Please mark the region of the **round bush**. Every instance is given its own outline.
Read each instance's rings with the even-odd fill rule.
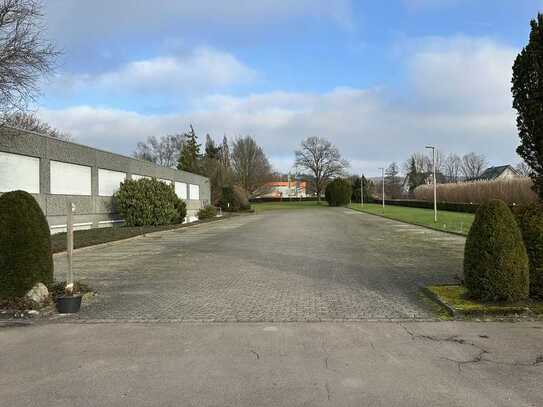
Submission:
[[[138,180],[128,180],[122,183],[120,189],[114,194],[114,200],[117,211],[121,214],[125,221],[127,226],[154,226],[171,224],[176,223],[182,223],[186,214],[186,205],[179,199],[175,193],[173,185],[167,184],[154,178],[152,179],[143,178]]]
[[[527,250],[530,266],[529,281],[530,279],[530,296],[539,299],[543,299],[543,204],[534,204],[520,209],[517,214],[517,218],[522,234],[525,246]]]
[[[247,194],[241,187],[237,186],[225,186],[222,190],[222,195],[219,204],[223,211],[232,212],[237,212],[240,210],[245,210],[250,209],[250,205]]]
[[[39,282],[46,284],[53,283],[53,263],[51,249],[50,230],[44,214],[33,196],[23,191],[14,191],[0,195],[0,298],[11,298],[24,296],[26,292]]]
[[[213,218],[217,216],[217,209],[213,206],[207,206],[205,207],[200,209],[197,214],[198,219],[200,220]]]
[[[527,299],[529,292],[529,265],[528,258],[519,227],[511,211],[503,201],[493,200],[480,206],[476,214],[475,219],[466,241],[464,261],[464,275],[466,287],[471,297],[487,301],[505,301],[512,302]]]
[[[351,184],[348,180],[338,178],[328,184],[325,191],[325,197],[327,201],[330,206],[342,206],[347,205],[350,201],[352,190]]]

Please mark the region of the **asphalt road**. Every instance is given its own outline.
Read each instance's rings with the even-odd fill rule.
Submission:
[[[453,282],[462,269],[464,238],[401,223],[341,208],[270,212],[156,234],[103,247],[90,248],[77,252],[73,260],[76,277],[92,286],[98,293],[94,301],[84,307],[79,317],[86,320],[146,320],[275,322],[288,321],[330,321],[347,320],[433,318],[418,296],[418,284]],[[55,259],[56,279],[63,279],[65,275],[65,255],[59,255]]]
[[[76,252],[76,273],[99,291],[97,298],[84,306],[80,318],[61,318],[25,326],[0,326],[0,407],[114,406],[368,406],[435,407],[441,406],[513,407],[543,406],[543,322],[426,322],[432,315],[417,295],[417,284],[453,281],[461,269],[463,239],[339,208],[271,213],[234,219]],[[57,278],[63,278],[63,256],[56,256]]]
[[[47,324],[21,328],[0,328],[0,405],[8,407],[64,407],[215,406],[219,407],[264,406],[284,406],[483,407],[538,407],[543,405],[543,323],[406,322],[260,323],[147,323]]]

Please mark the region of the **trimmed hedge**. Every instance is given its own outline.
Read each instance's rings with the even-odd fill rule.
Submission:
[[[530,296],[539,299],[543,299],[543,204],[535,204],[521,208],[516,212],[517,218],[528,254],[530,265]]]
[[[511,211],[503,201],[494,200],[487,203],[482,204],[476,214],[474,222],[468,235],[465,247],[464,264],[464,275],[466,288],[472,297],[485,301],[503,301],[512,302],[527,299],[529,294],[529,265],[528,256],[523,241],[520,229]]]
[[[39,282],[49,285],[53,280],[53,262],[51,248],[50,230],[46,218],[38,204],[31,194],[23,191],[14,191],[0,195],[0,298],[6,299],[25,296],[26,292]]]
[[[325,198],[330,206],[343,206],[349,204],[352,192],[352,187],[349,181],[344,179],[338,178],[329,183],[326,187],[325,194]]]
[[[183,201],[179,199],[175,193],[173,185],[167,184],[154,178],[151,179],[143,178],[138,180],[127,180],[121,184],[120,190],[114,194],[114,200],[116,208],[124,219],[127,226],[157,226],[178,223],[182,223],[186,215],[186,205]]]
[[[197,212],[197,216],[199,220],[213,218],[217,216],[217,209],[213,206],[207,206],[203,208],[202,208]]]
[[[445,202],[437,202],[438,210],[457,212],[476,213],[480,205],[478,204],[465,203]],[[434,205],[433,201],[425,201],[405,199],[397,199],[393,200],[389,199],[385,199],[385,205],[392,205],[428,209],[433,209]],[[373,198],[373,203],[380,204],[382,203],[382,200]]]

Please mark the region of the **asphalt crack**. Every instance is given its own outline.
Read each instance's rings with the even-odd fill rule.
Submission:
[[[399,324],[410,337],[414,340],[420,339],[435,342],[445,342],[454,343],[460,345],[470,346],[476,349],[478,352],[473,358],[465,360],[460,360],[442,357],[443,360],[446,360],[457,364],[459,371],[461,371],[463,366],[471,364],[476,364],[485,362],[500,365],[515,367],[536,367],[543,366],[543,354],[536,356],[532,361],[526,362],[519,361],[513,362],[503,362],[494,360],[484,356],[492,353],[484,347],[455,335],[445,337],[441,337],[430,335],[420,335],[415,333],[402,324]],[[488,339],[488,335],[477,335],[483,339]]]

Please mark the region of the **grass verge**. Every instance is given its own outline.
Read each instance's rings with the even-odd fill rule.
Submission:
[[[469,298],[466,288],[461,285],[438,285],[434,286],[429,286],[425,287],[425,292],[436,301],[447,309],[452,316],[458,317],[481,316],[497,316],[524,315],[528,314],[537,315],[543,315],[543,302],[538,302],[530,300],[516,303],[486,303]]]
[[[438,211],[438,222],[434,222],[434,211],[430,209],[395,206],[390,205],[385,207],[384,213],[382,206],[378,204],[368,203],[362,207],[361,204],[352,204],[351,209],[384,217],[416,225],[438,230],[463,235],[467,235],[470,229],[474,219],[474,214],[468,213],[444,211]]]
[[[74,231],[74,247],[75,249],[131,238],[137,236],[155,232],[177,229],[191,226],[199,224],[217,221],[228,217],[237,216],[236,214],[225,213],[222,218],[212,218],[186,224],[155,226],[129,227],[124,226],[104,228],[97,228],[85,230]],[[59,233],[51,236],[52,246],[52,253],[58,253],[66,250],[66,233]]]

